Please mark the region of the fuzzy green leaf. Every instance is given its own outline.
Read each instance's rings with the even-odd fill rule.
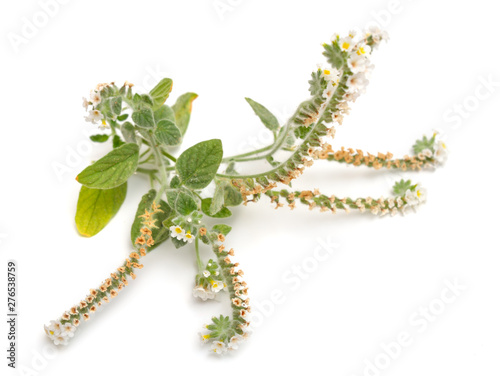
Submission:
[[[137,141],[135,132],[135,128],[132,123],[128,122],[126,122],[122,124],[121,129],[122,134],[124,138],[127,143],[136,143]]]
[[[153,110],[160,108],[165,102],[169,95],[172,90],[173,82],[170,78],[164,78],[150,91],[150,95],[153,101]]]
[[[187,215],[198,209],[198,206],[195,200],[191,195],[186,192],[179,190],[173,191],[167,191],[167,200],[170,206],[180,214],[183,215]]]
[[[407,190],[410,189],[412,189],[413,185],[412,186],[411,180],[406,180],[406,181],[402,179],[401,181],[395,183],[395,185],[393,187],[393,191],[396,196],[403,196],[405,195]]]
[[[226,185],[222,182],[219,182],[216,186],[213,198],[212,199],[211,205],[209,209],[211,214],[214,214],[219,212],[222,208],[224,204],[224,185]]]
[[[192,102],[199,96],[194,93],[185,93],[179,97],[175,103],[172,108],[175,114],[175,122],[181,132],[183,136],[186,132],[189,124],[190,116],[192,109]]]
[[[162,120],[158,123],[154,133],[155,137],[157,141],[163,144],[168,146],[177,145],[181,143],[182,137],[181,133],[177,127],[176,124],[169,120]]]
[[[120,97],[110,98],[110,104],[112,112],[117,115],[120,115],[122,110],[122,98]]]
[[[172,211],[168,204],[164,201],[160,201],[160,208],[162,212],[157,213],[154,218],[158,227],[152,229],[152,236],[155,242],[155,244],[147,250],[154,249],[169,237],[169,229],[162,226],[162,222],[170,216]],[[151,207],[156,195],[156,191],[152,189],[146,194],[142,198],[139,204],[131,230],[131,240],[133,245],[134,245],[136,238],[141,235],[140,230],[143,226],[142,224],[143,218],[138,217],[144,214],[146,210],[151,211]]]
[[[118,135],[114,135],[113,140],[113,148],[115,149],[125,144],[125,143]]]
[[[209,185],[215,176],[222,160],[223,152],[221,140],[213,139],[212,140],[204,141],[197,144],[184,151],[177,160],[176,165],[176,169],[182,182],[186,187],[194,189],[201,189]]]
[[[127,182],[115,188],[105,190],[88,188],[84,186],[81,187],[77,205],[77,209],[75,219],[77,229],[80,234],[87,237],[92,237],[101,231],[118,211],[125,199],[127,190]]]
[[[236,206],[240,205],[243,201],[242,194],[241,196],[240,190],[229,184],[227,184],[224,189],[224,206]]]
[[[257,116],[259,117],[262,122],[267,128],[273,132],[276,132],[279,128],[279,123],[276,117],[266,108],[262,105],[256,102],[249,98],[245,98],[252,108]]]
[[[230,210],[228,208],[224,207],[218,212],[214,214],[211,213],[210,210],[212,204],[212,200],[211,198],[207,198],[202,200],[201,208],[203,213],[207,215],[208,216],[215,218],[223,218],[230,217],[232,214]]]
[[[135,111],[132,113],[132,117],[133,121],[137,124],[137,126],[150,129],[155,127],[154,115],[152,110],[149,108],[142,108],[142,109]]]
[[[413,147],[414,154],[417,155],[423,151],[423,150],[428,149],[434,152],[435,136],[434,136],[429,139],[428,140],[427,136],[423,136],[422,140],[417,140]]]
[[[175,123],[175,117],[174,110],[170,107],[167,105],[163,105],[154,112],[154,118],[156,123],[158,123],[162,120],[169,120],[174,123]]]
[[[212,231],[219,233],[221,233],[225,236],[227,236],[230,231],[231,231],[232,227],[228,225],[222,224],[218,224],[213,226]]]
[[[312,79],[307,82],[311,85],[310,86],[309,90],[312,96],[322,95],[327,85],[327,83],[322,74],[322,71],[318,69],[318,70],[312,73]]]
[[[327,59],[328,62],[335,68],[339,69],[344,65],[345,61],[345,55],[338,45],[336,43],[332,43],[328,44],[325,43],[323,46],[325,50],[323,54]]]
[[[109,189],[120,186],[127,181],[130,176],[134,173],[137,167],[139,156],[139,148],[137,144],[129,143],[115,149],[99,160],[82,171],[75,179],[88,188]]]
[[[90,139],[94,142],[102,143],[107,141],[109,139],[109,135],[105,134],[98,134],[90,136]]]

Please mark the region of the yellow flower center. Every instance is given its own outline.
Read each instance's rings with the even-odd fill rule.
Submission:
[[[345,41],[342,45],[342,48],[345,50],[349,49],[350,45],[350,43],[346,42]]]
[[[330,70],[324,70],[324,74],[326,75],[330,75],[331,74]]]
[[[183,231],[182,230],[180,227],[176,227],[175,230],[176,233],[179,234]]]
[[[358,55],[361,55],[366,53],[365,49],[363,48],[365,47],[360,47],[357,52]]]

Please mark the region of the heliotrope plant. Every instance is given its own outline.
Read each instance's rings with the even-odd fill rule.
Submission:
[[[76,180],[82,185],[78,200],[76,216],[77,229],[82,235],[90,237],[100,232],[117,212],[125,199],[128,179],[137,172],[149,177],[151,188],[140,200],[131,231],[132,251],[123,263],[81,301],[45,327],[46,334],[57,344],[67,344],[81,322],[89,319],[103,303],[107,303],[125,288],[143,266],[139,261],[160,245],[169,241],[177,248],[188,246],[194,249],[197,260],[197,271],[192,295],[205,301],[223,293],[229,298],[232,310],[230,316],[213,317],[200,335],[203,342],[211,343],[211,350],[218,354],[236,349],[241,341],[247,337],[251,309],[248,297],[248,288],[238,263],[233,261],[234,250],[226,245],[226,237],[232,228],[226,223],[209,226],[206,218],[224,219],[231,216],[230,207],[257,201],[265,195],[277,209],[286,205],[291,209],[300,204],[325,212],[350,211],[368,212],[377,215],[395,214],[420,205],[426,200],[426,191],[418,184],[402,180],[394,185],[394,196],[389,198],[344,198],[314,190],[293,190],[290,184],[318,159],[379,169],[416,171],[437,166],[446,160],[446,147],[437,134],[417,140],[411,154],[397,159],[390,153],[369,154],[358,149],[344,148],[335,151],[328,142],[335,134],[335,127],[342,124],[343,118],[349,111],[349,102],[354,102],[365,89],[372,66],[369,58],[373,50],[387,37],[384,32],[372,28],[356,39],[354,31],[344,37],[335,34],[329,43],[324,44],[324,55],[330,65],[315,70],[310,81],[310,98],[300,104],[291,118],[283,125],[262,105],[248,98],[247,102],[274,137],[273,143],[258,150],[224,158],[221,140],[214,139],[201,142],[184,150],[177,158],[173,155],[182,141],[188,127],[192,104],[197,95],[193,93],[182,94],[171,107],[165,103],[172,89],[172,79],[165,78],[147,94],[133,93],[133,84],[125,83],[121,88],[112,83],[98,85],[82,103],[88,113],[85,120],[98,125],[105,132],[91,136],[93,142],[112,142],[113,150],[78,174]],[[268,165],[263,172],[251,174],[241,172],[253,161],[265,161]],[[210,246],[214,255],[210,260],[201,260],[199,246]]]

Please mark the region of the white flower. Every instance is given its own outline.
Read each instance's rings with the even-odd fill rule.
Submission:
[[[356,46],[355,51],[356,54],[360,56],[369,55],[371,52],[371,47],[368,45],[363,43],[361,44]]]
[[[338,43],[340,48],[344,51],[351,51],[353,47],[353,42],[351,37],[343,37],[345,38],[341,38]]]
[[[361,72],[359,72],[349,77],[347,84],[351,90],[358,90],[362,92],[365,88],[369,82],[366,78],[365,74]]]
[[[433,156],[433,152],[429,149],[424,149],[422,152],[423,156],[427,158],[431,158]]]
[[[100,92],[92,91],[90,93],[90,102],[91,102],[93,106],[97,106],[101,101],[101,96]]]
[[[55,345],[67,345],[68,343],[68,337],[64,336],[61,334],[60,334],[56,336],[55,337],[53,340]]]
[[[218,341],[214,341],[212,344],[212,348],[211,346],[212,351],[220,355],[224,354],[227,352],[227,348],[224,342]]]
[[[86,99],[88,98],[82,97],[82,105],[85,109],[86,110],[87,110],[90,104],[88,100]]]
[[[322,96],[327,100],[331,98],[335,92],[335,89],[331,81],[328,81],[327,87],[326,88],[323,92]]]
[[[212,281],[211,282],[211,288],[214,293],[217,293],[226,287],[224,283],[220,281],[214,281],[216,280]]]
[[[202,332],[197,333],[200,335],[200,339],[203,344],[208,343],[210,339],[210,332],[205,329],[207,328],[204,328],[203,332]]]
[[[70,323],[67,323],[62,326],[62,331],[61,333],[62,335],[70,338],[74,336],[74,333],[76,329],[77,328]]]
[[[423,188],[419,183],[415,189],[415,193],[419,201],[419,203],[425,203],[427,199],[427,190],[424,188]]]
[[[386,201],[388,201],[388,208],[392,209],[393,207],[394,209],[395,203],[395,202],[393,198],[390,198]]]
[[[322,77],[327,81],[333,81],[331,82],[336,83],[339,81],[340,77],[340,72],[335,68],[323,68],[322,64],[317,64],[318,70],[320,70],[322,74]]]
[[[169,229],[173,238],[177,238],[179,240],[184,240],[185,232],[180,226],[176,226],[174,225],[169,228]]]
[[[208,290],[202,286],[200,285],[198,285],[193,288],[193,295],[195,298],[199,298],[205,301],[208,299],[214,299],[215,297],[215,293],[212,291]]]
[[[371,26],[367,32],[365,33],[369,36],[372,36],[374,42],[378,44],[379,43],[383,40],[389,41],[389,36],[387,32],[383,30],[376,26]]]
[[[406,190],[405,199],[408,205],[411,206],[415,206],[419,204],[419,199],[417,195],[416,191],[412,191],[411,189]]]
[[[367,59],[362,55],[353,52],[348,60],[348,64],[353,73],[364,72],[366,69],[366,65]]]
[[[338,33],[335,33],[332,35],[330,40],[333,42],[334,42],[338,41],[339,37],[340,37]]]
[[[192,235],[190,231],[186,231],[188,232],[185,232],[184,237],[181,239],[189,243],[192,243],[195,237]]]
[[[203,273],[202,273],[205,278],[208,278],[211,274],[208,270],[204,270]]]
[[[98,110],[90,110],[87,117],[85,117],[85,120],[94,124],[97,124],[102,121],[104,117],[100,111]]]
[[[404,203],[401,197],[397,197],[397,207],[400,208],[402,207]]]
[[[443,141],[439,140],[437,140],[435,146],[435,151],[434,156],[437,161],[442,164],[446,161],[448,153],[448,150],[446,145]]]
[[[230,338],[228,345],[228,350],[235,350],[239,348],[239,342],[240,344],[243,340],[243,338],[241,335],[237,334],[234,336]]]

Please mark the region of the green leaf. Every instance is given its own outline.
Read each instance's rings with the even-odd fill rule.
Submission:
[[[245,98],[252,108],[257,116],[259,117],[262,122],[267,128],[273,132],[276,132],[279,128],[279,123],[276,117],[268,110],[262,105],[256,102],[249,98]]]
[[[162,226],[162,222],[171,215],[171,209],[167,203],[161,200],[160,203],[160,208],[163,212],[156,213],[154,218],[158,227],[152,229],[152,236],[155,242],[155,244],[151,247],[147,249],[151,250],[154,249],[169,237],[169,229]],[[143,219],[138,216],[145,214],[145,210],[151,211],[151,206],[156,196],[156,191],[152,189],[146,194],[142,198],[139,204],[131,230],[131,240],[134,247],[136,238],[141,235],[140,230],[143,226],[142,223]]]
[[[153,101],[153,109],[155,110],[164,104],[169,95],[172,90],[173,83],[171,79],[167,78],[163,78],[150,92],[150,95]]]
[[[326,42],[323,46],[325,50],[323,54],[327,59],[328,62],[335,68],[339,69],[344,65],[345,61],[345,55],[337,44],[338,43],[334,43],[326,44]]]
[[[113,140],[113,148],[115,149],[125,144],[125,143],[118,135],[114,135]]]
[[[128,122],[126,122],[122,124],[121,129],[122,134],[124,138],[127,143],[136,143],[137,141],[135,132],[135,128],[132,123]]]
[[[434,152],[435,136],[434,136],[429,139],[428,140],[427,136],[423,136],[422,140],[417,140],[413,147],[414,154],[417,155],[423,151],[423,150],[428,149]]]
[[[407,190],[412,188],[413,184],[412,186],[411,180],[406,180],[406,181],[402,179],[400,182],[396,182],[394,186],[393,187],[394,194],[397,196],[403,196],[405,195]]]
[[[122,98],[120,97],[110,98],[110,104],[112,112],[117,115],[120,115],[122,110]]]
[[[154,112],[154,119],[156,123],[158,123],[162,120],[170,120],[170,121],[175,123],[175,117],[174,110],[170,107],[167,105],[163,105]]]
[[[188,244],[188,243],[182,240],[178,240],[177,238],[172,237],[171,240],[174,245],[176,249],[178,249]]]
[[[211,205],[209,209],[211,214],[214,214],[219,212],[222,208],[224,204],[224,185],[226,185],[222,182],[217,182],[215,190],[214,195],[212,199]]]
[[[90,139],[94,142],[102,143],[107,141],[109,139],[109,135],[103,134],[98,134],[90,136]]]
[[[307,82],[311,85],[310,86],[309,90],[312,96],[321,95],[322,95],[327,85],[327,83],[322,74],[322,71],[318,69],[318,70],[312,73],[312,79]]]
[[[137,144],[129,143],[115,149],[93,164],[84,169],[75,179],[85,186],[90,188],[107,189],[113,188],[123,184],[135,171],[137,167],[139,156],[139,148]]]
[[[201,208],[203,213],[211,217],[218,218],[224,218],[229,217],[233,214],[231,212],[228,208],[224,207],[218,212],[214,214],[210,213],[210,208],[212,203],[212,199],[211,198],[207,198],[202,200]]]
[[[228,225],[222,224],[218,224],[214,226],[213,225],[212,231],[219,233],[221,233],[225,236],[227,236],[230,231],[231,231],[232,227]]]
[[[209,185],[215,176],[222,160],[223,152],[221,140],[213,139],[212,140],[204,141],[197,144],[184,151],[177,160],[176,165],[176,169],[182,182],[186,187],[194,189],[201,189]]]
[[[170,182],[170,187],[173,188],[179,188],[181,186],[181,182],[179,177],[176,175],[174,176],[173,176]]]
[[[144,128],[154,128],[155,126],[154,116],[153,111],[149,108],[142,108],[142,109],[135,111],[132,113],[132,117],[133,121],[137,124],[137,126]]]
[[[180,130],[183,136],[186,132],[189,124],[191,111],[192,111],[192,102],[199,96],[194,93],[185,93],[179,97],[175,103],[172,108],[175,114],[175,122]]]
[[[224,188],[224,206],[236,206],[240,205],[243,201],[243,199],[239,189],[229,184],[225,184],[227,185]]]
[[[125,121],[128,117],[130,115],[126,114],[122,114],[124,115],[117,116],[117,120],[120,121]]]
[[[115,188],[103,190],[89,188],[82,186],[79,195],[75,220],[78,232],[82,235],[88,237],[92,237],[101,231],[118,211],[125,199],[127,190],[127,182]]]
[[[156,130],[155,128],[154,134],[158,142],[168,146],[177,145],[181,143],[182,137],[181,133],[177,127],[172,121],[168,120],[161,120],[157,125]]]
[[[167,200],[170,206],[176,210],[179,214],[183,215],[187,215],[198,209],[198,205],[194,199],[191,195],[184,191],[178,190],[173,191],[167,191]]]

